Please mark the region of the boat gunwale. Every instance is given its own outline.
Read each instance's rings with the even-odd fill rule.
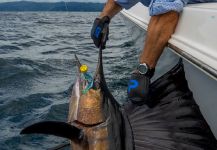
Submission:
[[[217,80],[217,70],[213,68],[207,64],[206,64],[190,54],[178,47],[173,44],[168,42],[167,47],[173,52],[178,55],[182,58],[186,60],[197,68],[199,69],[215,80]],[[147,27],[145,26],[148,26],[147,22],[144,21],[127,12],[127,10],[123,10],[122,9],[121,14],[134,24],[147,32]],[[133,20],[140,22],[142,23],[138,24]]]
[[[204,63],[195,57],[186,52],[185,51],[170,43],[169,42],[167,47],[169,48],[175,53],[181,57],[186,60],[193,65],[205,73],[209,76],[213,78],[215,80],[217,80],[217,70],[216,70],[210,66]]]

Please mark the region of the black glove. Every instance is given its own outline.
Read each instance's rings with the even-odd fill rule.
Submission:
[[[141,105],[147,102],[149,98],[149,93],[150,81],[150,77],[145,75],[140,74],[136,69],[132,74],[128,84],[128,92],[127,90],[128,97],[132,102],[132,103],[136,104]]]
[[[95,45],[95,46],[99,48],[101,45],[103,49],[104,47],[105,49],[106,41],[108,40],[109,30],[109,26],[108,26],[110,22],[110,18],[107,16],[103,17],[102,19],[96,18],[93,25],[91,32],[91,37]],[[106,35],[103,35],[104,34]]]

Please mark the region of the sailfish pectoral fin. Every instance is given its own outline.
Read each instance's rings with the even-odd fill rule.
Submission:
[[[48,134],[57,136],[65,138],[72,140],[81,140],[83,137],[83,131],[80,129],[69,124],[64,122],[50,121],[46,121],[44,122],[40,122],[29,126],[23,129],[20,133],[21,134]]]

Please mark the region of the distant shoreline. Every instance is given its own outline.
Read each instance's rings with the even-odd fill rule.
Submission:
[[[37,2],[23,1],[20,1],[16,2],[10,2],[0,3],[0,12],[42,12],[40,11],[55,12],[98,12],[102,11],[104,4],[102,3],[95,3],[87,2],[89,3],[83,2],[56,2],[52,3],[44,2]]]
[[[35,13],[39,12],[38,13],[43,12],[47,13],[45,12],[50,13],[72,13],[70,12],[75,13],[82,13],[82,12],[86,13],[90,12],[88,13],[96,13],[94,12],[98,13],[96,12],[100,13],[102,11],[0,11],[0,13],[17,13],[15,12],[20,13],[18,12],[23,13],[21,12],[26,13],[32,13],[30,12]]]

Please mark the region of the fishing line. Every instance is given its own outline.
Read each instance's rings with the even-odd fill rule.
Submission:
[[[83,70],[83,72],[80,70],[81,71],[82,78],[86,84],[85,88],[82,90],[82,93],[85,94],[93,87],[93,79],[92,75],[88,72],[88,66],[85,65],[80,65],[82,66],[80,67],[84,66],[83,67],[85,66],[86,68],[87,69]],[[66,11],[69,15],[69,10],[67,4],[67,3],[68,2],[64,1]],[[76,38],[75,40],[75,44],[74,46],[77,51],[78,49],[78,44]],[[77,61],[79,61],[78,59]],[[76,60],[75,61],[76,63]],[[83,68],[80,68],[81,69]]]
[[[68,3],[72,1],[65,2],[67,1],[63,1],[65,5],[66,16],[67,16],[71,17],[71,14],[69,10]],[[74,55],[78,49],[78,44],[76,39],[72,40],[74,39],[71,40],[73,41],[72,45],[75,50],[76,51],[72,54]],[[72,65],[76,64],[76,60],[74,59],[73,59],[72,63],[74,64]],[[74,58],[73,56],[71,57]],[[76,68],[75,70],[77,70]],[[73,29],[72,30],[73,32]]]
[[[66,12],[68,12],[67,2],[65,1],[64,1]]]
[[[66,2],[65,0],[64,2],[67,15],[69,15],[71,18],[71,14],[69,10],[68,3],[68,2],[73,2],[71,1]],[[76,39],[74,39],[74,43],[75,42],[73,45],[76,51],[78,50],[78,44]],[[73,29],[72,30],[73,32]],[[74,55],[74,54],[73,53],[73,55]]]

